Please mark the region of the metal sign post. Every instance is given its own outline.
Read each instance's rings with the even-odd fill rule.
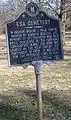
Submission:
[[[43,119],[42,116],[42,98],[41,87],[40,76],[40,72],[41,64],[37,62],[34,66],[36,78],[36,85],[37,97],[37,101],[38,115],[38,120],[42,120]]]
[[[40,75],[40,70],[42,62],[41,61],[45,62],[55,60],[62,60],[63,58],[63,47],[62,43],[61,36],[60,24],[59,19],[55,18],[52,17],[47,14],[42,10],[39,7],[36,3],[32,2],[31,2],[26,5],[26,7],[25,12],[20,15],[14,20],[7,23],[6,24],[6,32],[7,42],[8,56],[9,66],[20,66],[33,65],[35,69],[36,81],[37,98],[38,116],[38,120],[42,120],[42,96],[41,92]]]

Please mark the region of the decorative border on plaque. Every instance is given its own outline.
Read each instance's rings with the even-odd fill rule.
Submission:
[[[38,15],[39,13],[39,8],[37,4],[32,2],[28,4],[27,3],[26,10],[27,14],[31,17],[34,17]]]

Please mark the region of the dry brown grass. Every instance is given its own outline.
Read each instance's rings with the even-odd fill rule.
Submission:
[[[0,120],[22,120],[22,119],[27,120],[35,120],[37,116],[36,97],[36,91],[35,93],[36,87],[36,82],[35,77],[34,70],[32,66],[27,67],[29,68],[24,69],[21,67],[13,67],[9,68],[8,65],[8,61],[3,59],[3,61],[1,58],[0,63],[0,105]],[[71,56],[68,55],[67,57],[67,55],[63,57],[66,58],[62,61],[56,62],[54,62],[48,65],[42,65],[41,72],[41,82],[43,99],[43,103],[44,109],[43,107],[44,113],[44,117],[47,118],[48,116],[49,120],[71,120]],[[70,49],[71,46],[70,41],[66,42],[66,46],[64,46],[65,50],[66,48]],[[17,110],[17,114],[16,112]],[[21,114],[20,112],[21,110]],[[17,116],[17,119],[16,118]]]

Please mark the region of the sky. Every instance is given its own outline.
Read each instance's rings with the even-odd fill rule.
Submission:
[[[8,0],[4,0],[2,1],[6,1]]]

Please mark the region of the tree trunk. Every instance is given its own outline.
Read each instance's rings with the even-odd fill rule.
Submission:
[[[66,14],[65,15],[64,21],[63,19],[62,10],[63,12],[63,7],[65,3],[64,0],[61,0],[60,13],[60,17],[59,15],[60,19],[61,29],[61,33],[63,44],[64,46],[65,44],[65,26]]]

